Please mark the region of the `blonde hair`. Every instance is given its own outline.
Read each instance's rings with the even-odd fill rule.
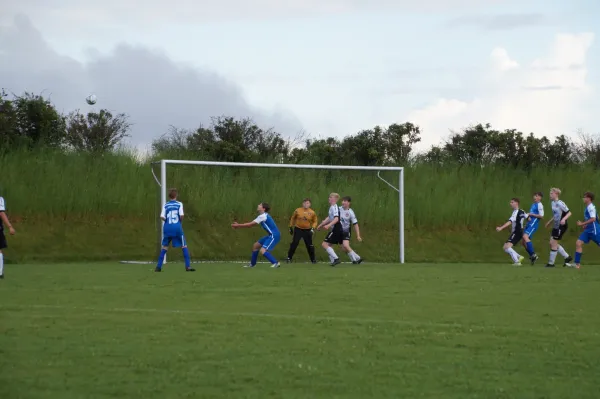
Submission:
[[[561,194],[561,190],[558,188],[551,188],[550,190],[551,194],[553,192],[559,195]]]
[[[328,196],[331,198],[332,197],[336,198],[336,200],[339,200],[340,196],[338,193],[332,193]]]

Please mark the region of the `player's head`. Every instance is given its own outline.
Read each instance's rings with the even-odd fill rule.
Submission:
[[[520,200],[517,198],[515,197],[510,200],[510,206],[514,209],[518,209],[520,204]]]
[[[350,207],[351,203],[351,198],[350,196],[346,196],[342,198],[342,204],[343,208],[348,209]]]
[[[260,202],[262,203],[258,204],[257,211],[262,214],[262,213],[266,213],[269,212],[270,208],[270,206],[269,204],[265,202]]]
[[[558,188],[551,188],[550,191],[550,199],[553,201],[559,200],[558,199],[561,193],[561,190]]]
[[[589,204],[593,202],[595,198],[595,197],[594,193],[590,192],[585,192],[583,196],[583,201],[585,204]]]
[[[541,192],[536,192],[533,194],[533,198],[534,202],[538,203],[542,200],[543,196],[543,193]]]
[[[303,208],[307,209],[311,207],[311,199],[309,198],[305,198],[302,203],[303,207]]]
[[[169,199],[174,200],[177,198],[178,194],[177,189],[173,188],[172,187],[169,191],[168,195]]]
[[[340,198],[340,195],[337,193],[331,193],[329,196],[329,204],[332,205],[337,204]]]

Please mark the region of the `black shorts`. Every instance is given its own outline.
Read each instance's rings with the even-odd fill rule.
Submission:
[[[3,231],[0,231],[0,250],[7,248],[7,243],[6,238]]]
[[[340,229],[334,227],[334,229],[329,232],[325,238],[324,241],[330,244],[342,244],[343,242],[343,232],[341,228],[338,228]]]
[[[551,233],[551,238],[558,241],[559,239],[560,241],[567,230],[568,229],[568,225],[566,224],[564,225],[560,225],[559,228],[553,228],[552,232]]]
[[[347,232],[343,232],[342,235],[342,240],[345,241],[350,241],[351,239],[351,232],[349,231]]]
[[[521,233],[512,233],[509,237],[506,242],[511,244],[516,245],[522,240],[523,235],[522,231]]]

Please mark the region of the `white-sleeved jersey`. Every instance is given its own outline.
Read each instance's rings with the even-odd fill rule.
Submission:
[[[349,232],[351,228],[351,226],[356,224],[359,222],[358,221],[354,212],[351,208],[347,209],[347,210],[342,208],[340,211],[341,216],[340,217],[341,222],[343,231],[345,232]]]
[[[566,216],[569,211],[569,209],[566,204],[562,201],[560,200],[556,200],[558,201],[552,201],[551,205],[553,214],[553,219],[554,221],[553,228],[556,229],[560,228],[560,221]]]
[[[6,211],[5,202],[3,197],[0,197],[0,212],[4,212]],[[0,218],[0,232],[3,231],[3,227],[4,228],[2,220]]]

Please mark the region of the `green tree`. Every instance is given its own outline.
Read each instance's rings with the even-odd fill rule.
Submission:
[[[115,149],[122,142],[124,138],[129,137],[129,130],[131,125],[126,114],[120,114],[114,115],[108,111],[103,109],[98,112],[90,112],[86,115],[81,114],[78,110],[69,114],[67,118],[67,134],[65,140],[67,146],[76,150],[81,151],[97,153],[107,152]]]

